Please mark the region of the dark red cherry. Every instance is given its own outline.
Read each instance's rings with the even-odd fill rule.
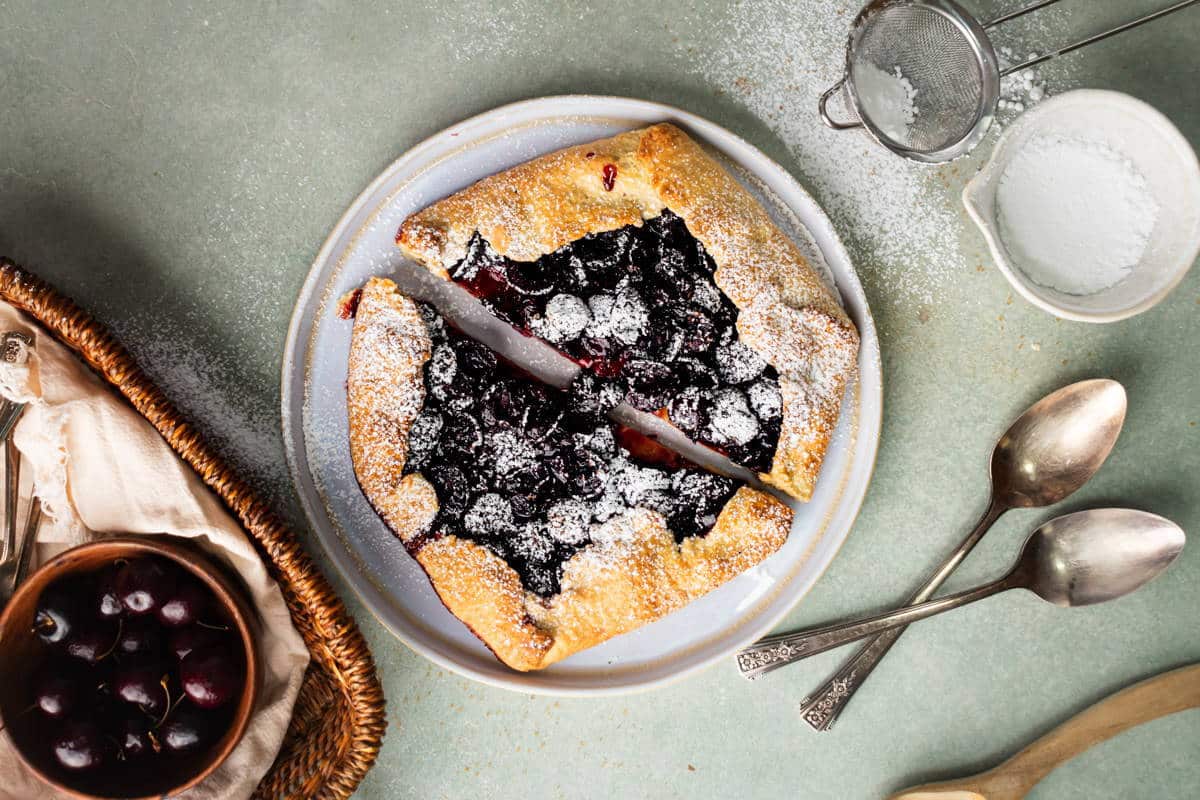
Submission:
[[[106,620],[95,619],[83,627],[77,627],[67,639],[65,647],[67,654],[87,664],[95,664],[110,654],[116,646],[118,635],[118,625]]]
[[[157,730],[157,737],[163,749],[169,753],[178,754],[193,752],[203,747],[212,739],[214,723],[207,717],[191,709],[181,708],[172,713]]]
[[[111,732],[117,743],[119,756],[127,760],[137,759],[159,752],[160,745],[156,734],[152,732],[152,721],[144,714],[135,713],[131,714],[126,713],[118,717]]]
[[[602,172],[602,183],[606,191],[612,191],[615,185],[618,171],[616,165],[609,163],[604,165]]]
[[[53,741],[52,746],[55,759],[60,766],[72,772],[82,772],[96,769],[105,762],[108,750],[107,739],[97,724],[89,720],[77,720],[67,721]]]
[[[240,668],[225,648],[211,648],[191,652],[181,661],[179,673],[183,691],[198,708],[207,709],[223,706],[233,700],[241,689],[243,679]]]
[[[177,582],[175,590],[157,610],[158,620],[167,627],[180,627],[193,624],[205,615],[211,596],[209,590],[196,579],[190,576],[186,576]]]
[[[123,562],[110,564],[100,572],[97,583],[96,610],[100,617],[112,619],[121,616],[124,612],[124,608],[121,602],[118,586],[118,580]]]
[[[165,668],[161,665],[153,662],[141,662],[122,665],[115,671],[112,684],[115,695],[122,701],[138,707],[151,716],[159,716],[166,711],[170,701],[166,685],[167,675]]]
[[[63,663],[53,663],[41,670],[34,683],[34,702],[38,709],[49,718],[60,719],[71,713],[78,703],[81,695],[81,686],[78,675],[71,665]]]
[[[123,655],[145,655],[158,653],[161,649],[163,638],[163,631],[156,621],[148,617],[134,617],[123,622],[121,632],[117,639],[116,651]]]
[[[86,617],[78,595],[60,586],[51,586],[45,590],[39,598],[35,611],[34,629],[42,640],[49,644],[57,644],[63,642]]]
[[[125,563],[122,567],[118,580],[119,595],[126,612],[134,616],[153,613],[169,598],[174,587],[173,576],[164,564],[155,559],[135,559]]]
[[[194,650],[207,649],[221,644],[226,640],[221,632],[212,628],[197,625],[179,629],[171,633],[168,650],[179,662]]]

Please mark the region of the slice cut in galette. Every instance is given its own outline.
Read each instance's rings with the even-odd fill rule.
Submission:
[[[810,500],[848,383],[857,371],[858,333],[830,289],[758,202],[729,174],[676,126],[661,124],[544,156],[483,180],[407,218],[399,229],[396,242],[404,253],[437,274],[460,283],[519,330],[549,341],[636,407],[663,416],[690,437],[760,474],[764,481],[801,500]]]
[[[426,572],[443,603],[507,665],[518,670],[536,669],[669,614],[763,560],[785,543],[792,518],[791,509],[774,497],[689,465],[650,441],[607,420],[606,411],[620,399],[620,392],[589,377],[565,391],[545,386],[444,322],[437,312],[402,295],[391,281],[373,278],[359,294],[349,357],[348,400],[352,462],[366,497]]]

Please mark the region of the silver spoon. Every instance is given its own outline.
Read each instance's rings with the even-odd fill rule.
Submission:
[[[810,629],[790,637],[788,645],[796,658],[805,658],[873,634],[906,625],[1011,589],[1026,588],[1048,602],[1063,607],[1093,605],[1129,594],[1160,574],[1181,553],[1186,539],[1181,528],[1171,521],[1147,512],[1115,508],[1083,511],[1059,517],[1042,525],[1029,537],[1015,566],[998,581],[936,600],[855,621]]]
[[[1003,513],[1011,509],[1041,507],[1060,502],[1086,483],[1105,461],[1121,430],[1126,412],[1126,392],[1117,381],[1096,378],[1068,385],[1041,399],[1022,414],[999,439],[993,451],[990,466],[992,485],[988,507],[975,527],[908,603],[912,604],[927,601]],[[816,730],[828,730],[852,696],[902,633],[902,628],[874,638],[801,705],[804,717]],[[792,662],[785,646],[791,634],[767,637],[738,654],[738,666],[745,677],[754,678]]]

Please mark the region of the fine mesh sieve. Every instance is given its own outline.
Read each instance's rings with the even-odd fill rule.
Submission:
[[[994,116],[999,96],[1000,78],[1194,4],[1200,0],[1186,0],[1001,71],[986,30],[1059,1],[1040,0],[982,25],[954,0],[872,0],[855,18],[847,45],[843,78],[821,96],[818,108],[824,123],[838,130],[863,127],[884,146],[910,159],[931,163],[946,162],[970,151],[984,136]],[[857,120],[844,122],[833,119],[827,111],[828,100],[841,89]]]

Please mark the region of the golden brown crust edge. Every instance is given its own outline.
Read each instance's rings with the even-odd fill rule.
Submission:
[[[471,236],[478,230],[498,252],[515,260],[534,260],[590,233],[611,230],[657,216],[668,208],[680,216],[717,263],[716,283],[739,308],[739,336],[779,371],[783,404],[783,425],[774,463],[762,479],[801,500],[810,500],[831,434],[836,426],[845,389],[857,370],[858,334],[829,288],[757,201],[689,137],[673,125],[661,124],[546,155],[485,179],[405,219],[396,240],[404,253],[441,276],[463,256]],[[610,190],[605,188],[605,165],[616,167]]]
[[[586,547],[566,563],[560,594],[545,599],[524,590],[518,574],[490,550],[471,541],[451,536],[420,543],[438,508],[433,487],[418,474],[403,475],[407,433],[423,399],[421,372],[429,353],[429,339],[414,304],[398,293],[390,281],[374,279],[364,287],[352,336],[348,390],[351,450],[355,471],[366,497],[416,557],[443,603],[507,665],[521,671],[543,668],[565,657],[665,616],[765,559],[786,541],[792,518],[792,510],[775,498],[744,486],[725,507],[711,533],[676,544],[660,514],[639,510],[609,523],[605,544]]]

